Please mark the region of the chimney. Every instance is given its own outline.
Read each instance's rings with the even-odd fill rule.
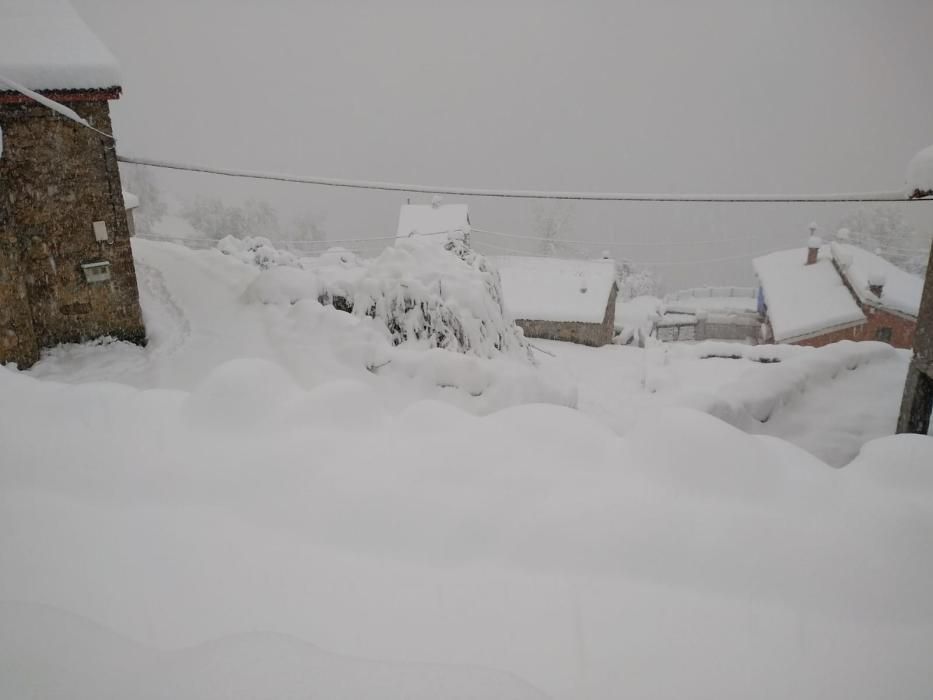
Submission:
[[[811,265],[816,263],[818,259],[819,250],[822,244],[821,239],[816,234],[817,226],[815,223],[811,223],[809,227],[810,233],[811,234],[808,240],[808,251],[806,264]]]
[[[874,273],[869,276],[868,281],[869,291],[877,297],[881,299],[886,281],[885,275],[882,273]]]

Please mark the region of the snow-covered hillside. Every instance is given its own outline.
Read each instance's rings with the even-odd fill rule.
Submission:
[[[138,240],[134,242],[150,345],[143,349],[117,342],[58,348],[28,372],[0,370],[0,697],[304,698],[308,697],[659,698],[839,698],[926,697],[933,694],[928,652],[933,642],[933,551],[933,439],[919,436],[880,436],[905,367],[905,355],[875,344],[843,345],[822,350],[701,344],[688,349],[612,347],[593,349],[541,342],[537,366],[511,355],[492,359],[410,344],[395,346],[383,322],[322,307],[314,298],[255,294],[261,268],[230,255]],[[793,415],[810,415],[807,449],[861,452],[840,470],[792,444],[762,432],[783,415],[790,435]],[[868,386],[885,394],[834,418],[816,398],[834,392],[854,404]],[[758,363],[766,351],[781,363]]]

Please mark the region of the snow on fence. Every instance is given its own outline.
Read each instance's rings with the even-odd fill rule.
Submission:
[[[718,298],[745,298],[749,297],[755,299],[757,295],[757,289],[750,287],[701,287],[682,290],[668,294],[664,298],[664,302],[669,302],[695,299]]]
[[[867,363],[893,357],[898,351],[886,343],[843,341],[818,348],[805,348],[794,346],[760,346],[748,359],[768,357],[775,365],[766,373],[746,373],[736,381],[717,391],[715,403],[707,409],[709,413],[743,430],[748,430],[752,421],[766,422],[776,410],[813,386],[833,381],[846,371],[854,370]],[[716,352],[714,347],[708,347],[703,350]]]

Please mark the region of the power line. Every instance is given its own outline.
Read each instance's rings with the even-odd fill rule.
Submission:
[[[601,247],[610,246],[641,247],[667,247],[724,244],[741,243],[756,239],[773,238],[769,235],[755,236],[749,236],[741,238],[698,241],[692,240],[673,242],[636,242],[614,241],[586,241],[558,238],[543,238],[539,236],[512,234],[472,227],[472,232],[514,239],[538,241],[551,241],[560,243]]]
[[[125,155],[117,155],[120,162],[159,168],[251,179],[278,181],[334,187],[381,191],[393,191],[464,196],[527,199],[558,200],[707,203],[810,203],[871,202],[916,202],[933,200],[908,199],[904,192],[849,193],[808,195],[804,194],[671,194],[567,192],[438,186],[306,176],[222,168]]]

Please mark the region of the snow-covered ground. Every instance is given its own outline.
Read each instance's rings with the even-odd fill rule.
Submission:
[[[145,350],[117,342],[58,348],[27,373],[0,368],[0,697],[304,698],[308,697],[657,698],[836,698],[929,697],[933,692],[928,650],[933,646],[933,470],[933,438],[890,434],[906,356],[879,344],[844,344],[822,349],[715,345],[588,348],[536,341],[537,367],[515,357],[489,358],[392,346],[379,322],[256,290],[261,270],[230,255],[138,240],[134,242],[150,345]]]

